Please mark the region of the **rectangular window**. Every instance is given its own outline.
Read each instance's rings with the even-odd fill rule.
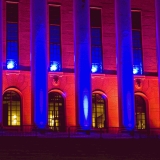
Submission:
[[[92,67],[92,73],[101,73],[102,71],[102,44],[101,31],[102,33],[101,24],[101,10],[99,9],[91,9],[90,12],[90,17],[91,33],[91,51]]]
[[[141,75],[143,71],[142,62],[142,49],[141,34],[141,12],[137,11],[132,11],[132,34],[133,50],[133,74]]]
[[[7,20],[6,25],[6,59],[7,69],[17,69],[18,65],[18,56],[19,54],[18,47],[19,49],[18,44],[19,46],[18,41],[18,3],[7,3],[6,6],[6,16]]]
[[[49,6],[49,45],[50,49],[49,47],[50,57],[50,71],[61,71],[61,37],[60,20],[60,7],[58,6]]]

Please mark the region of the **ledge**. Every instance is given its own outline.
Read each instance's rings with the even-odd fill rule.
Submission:
[[[15,75],[19,75],[21,71],[19,70],[6,70],[4,71],[6,75],[15,74]]]
[[[62,77],[64,74],[64,72],[48,72],[48,74],[51,78],[52,77],[56,75]]]

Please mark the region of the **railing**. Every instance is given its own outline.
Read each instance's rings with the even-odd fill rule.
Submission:
[[[130,130],[126,128],[121,127],[117,127],[97,128],[92,128],[89,130],[84,130],[80,127],[76,126],[72,126],[66,127],[61,131],[50,126],[49,126],[44,129],[40,129],[38,128],[34,125],[22,125],[24,126],[16,127],[18,126],[4,127],[0,126],[0,137],[3,136],[30,136],[39,137],[58,138],[106,138],[110,139],[123,138],[160,138],[160,128],[139,129]]]

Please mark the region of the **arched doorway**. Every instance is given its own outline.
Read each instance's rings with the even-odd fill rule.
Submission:
[[[106,105],[105,105],[106,103],[104,98],[103,95],[102,95],[98,93],[93,93],[92,96],[92,126],[95,128],[105,128],[106,126]]]
[[[21,98],[19,94],[15,91],[11,90],[6,91],[3,95],[3,126],[20,126],[21,124]]]
[[[147,126],[146,121],[146,103],[143,97],[139,95],[135,95],[135,109],[136,127],[138,129],[146,129]]]
[[[64,103],[64,99],[60,93],[56,92],[50,92],[48,98],[49,98],[48,109],[48,124],[52,130],[53,129],[55,131],[65,131],[65,120]]]

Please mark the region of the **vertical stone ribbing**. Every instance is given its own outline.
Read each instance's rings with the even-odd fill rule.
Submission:
[[[0,0],[0,36],[1,34],[0,39],[0,96],[1,94],[0,99],[0,125],[2,122],[2,86],[3,84],[2,83],[3,69],[2,54],[3,56],[3,46],[2,48],[3,44],[3,39],[2,41],[3,35],[3,28],[2,30],[3,22],[2,24],[3,20],[3,18],[2,11],[3,13],[2,5],[2,3],[3,5],[2,0]]]
[[[116,47],[117,63],[117,67],[118,87],[118,94],[119,114],[119,118],[120,126],[125,128],[132,129],[135,127],[134,118],[135,114],[134,103],[134,95],[133,74],[133,65],[132,46],[132,40],[131,19],[131,4],[130,0],[115,0],[115,10],[116,30]]]
[[[156,44],[157,52],[157,56],[158,68],[157,66],[158,72],[158,77],[159,91],[159,105],[160,103],[160,0],[155,0],[155,10],[156,16],[155,14],[156,18]]]
[[[92,125],[91,121],[92,113],[91,92],[91,56],[90,31],[90,1],[88,0],[74,0],[73,9],[74,7],[74,42],[75,70],[75,81],[76,97],[77,117],[77,125],[78,125],[84,129],[90,129],[91,125]]]
[[[30,1],[31,5],[31,68],[32,88],[32,92],[33,122],[37,127],[42,128],[46,127],[47,123],[48,99],[48,93],[47,89],[48,85],[47,70],[47,31],[47,2],[46,0],[32,0]]]

